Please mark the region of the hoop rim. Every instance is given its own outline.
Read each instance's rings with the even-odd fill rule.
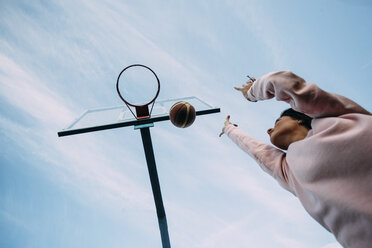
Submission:
[[[122,70],[118,76],[116,86],[117,92],[122,101],[124,101],[124,103],[133,107],[142,107],[150,105],[152,103],[154,103],[159,94],[160,90],[160,81],[158,77],[154,71],[150,68],[147,66],[140,64],[133,64],[126,67]],[[121,94],[119,88],[119,80],[124,71],[125,71],[130,68],[137,66],[145,68],[152,72],[156,79],[158,84],[158,88],[154,98],[152,100],[145,104],[140,105],[136,105],[127,101]]]

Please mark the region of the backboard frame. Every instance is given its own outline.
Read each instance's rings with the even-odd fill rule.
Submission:
[[[117,109],[121,109],[126,105],[122,105],[118,106],[110,107],[94,109],[84,111],[79,117],[72,122],[72,123],[62,130],[58,132],[58,136],[60,137],[73,135],[92,132],[124,127],[131,126],[136,126],[148,124],[163,121],[169,120],[169,114],[166,114],[158,116],[148,117],[150,118],[137,119],[133,118],[133,120],[119,122],[108,124],[98,125],[89,127],[77,128],[72,128],[73,126],[88,114],[92,112],[96,112]],[[214,113],[220,112],[220,108],[216,108],[197,97],[193,96],[188,97],[173,99],[159,100],[159,102],[168,102],[185,101],[189,100],[194,99],[199,101],[209,108],[201,110],[196,109],[196,115],[199,116]]]

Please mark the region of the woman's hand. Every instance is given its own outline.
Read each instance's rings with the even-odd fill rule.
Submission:
[[[223,126],[222,131],[219,135],[220,138],[224,133],[225,128],[229,125],[233,123],[230,122],[230,115],[228,115],[224,123],[224,128]],[[232,124],[237,127],[238,125],[236,124]]]
[[[241,92],[242,92],[243,96],[246,98],[247,98],[247,94],[248,90],[252,87],[253,83],[257,80],[253,77],[252,78],[248,76],[250,80],[247,81],[245,85],[244,83],[242,86],[242,88],[236,87],[233,88]]]

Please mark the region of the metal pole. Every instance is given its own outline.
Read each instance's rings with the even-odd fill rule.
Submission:
[[[149,174],[155,203],[157,214],[160,231],[162,243],[163,248],[170,248],[170,241],[168,231],[166,216],[161,194],[160,186],[157,172],[154,154],[149,127],[145,127],[140,129],[141,131],[141,135],[145,153]]]

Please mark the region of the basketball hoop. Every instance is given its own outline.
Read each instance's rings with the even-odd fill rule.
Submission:
[[[135,64],[128,66],[121,71],[117,79],[116,89],[118,94],[121,99],[127,106],[133,115],[136,119],[142,119],[151,117],[151,115],[155,101],[159,94],[160,90],[160,83],[159,79],[155,73],[152,69],[144,65],[138,64]],[[119,87],[119,80],[122,75],[127,69],[131,68],[133,67],[140,67],[144,68],[148,70],[155,76],[157,83],[157,91],[153,99],[148,102],[144,104],[139,105],[137,104],[131,103],[124,98],[120,92]],[[130,106],[135,107],[136,111],[136,114],[134,114],[130,107]],[[148,105],[149,105],[152,104],[150,112],[149,113]]]

